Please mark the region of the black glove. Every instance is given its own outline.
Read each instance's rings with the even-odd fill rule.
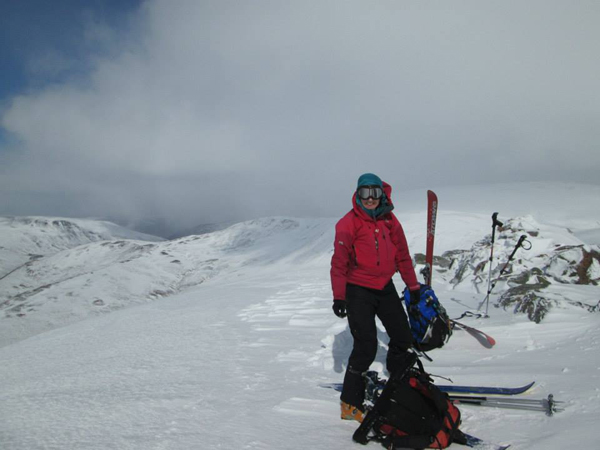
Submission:
[[[420,301],[421,297],[420,294],[420,290],[413,290],[415,291],[410,291],[410,304],[413,305],[417,305]]]
[[[332,308],[335,315],[339,317],[339,318],[343,318],[347,316],[346,309],[346,301],[344,300],[335,300],[334,299]]]
[[[420,301],[420,293],[419,289],[414,291],[410,291],[410,305],[408,306],[408,310],[409,314],[413,315],[417,315],[419,308],[418,306]]]

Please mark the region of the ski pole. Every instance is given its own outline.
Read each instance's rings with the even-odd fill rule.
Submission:
[[[497,220],[498,212],[494,212],[492,216],[492,233],[490,255],[489,261],[488,282],[488,295],[486,301],[486,310],[485,317],[487,317],[489,302],[489,293],[491,290],[491,280],[493,261],[493,257],[495,238],[496,227],[502,227],[503,223]]]
[[[534,399],[512,398],[501,397],[479,396],[457,395],[450,394],[449,398],[455,403],[469,404],[481,406],[488,406],[502,408],[533,410],[544,411],[548,415],[553,415],[553,413],[563,411],[558,405],[564,403],[554,400],[552,393],[546,399]]]
[[[531,243],[527,239],[527,235],[521,235],[518,241],[509,257],[507,261],[502,268],[497,278],[491,285],[487,293],[486,298],[479,304],[478,311],[484,304],[489,305],[489,298],[492,291],[497,283],[504,273],[519,248],[523,247],[524,250],[528,250],[531,249]],[[527,247],[523,246],[525,242],[529,243]],[[486,317],[488,314],[488,308],[486,305]]]

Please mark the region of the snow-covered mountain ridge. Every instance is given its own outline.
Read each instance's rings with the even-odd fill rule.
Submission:
[[[103,240],[75,246],[28,262],[0,280],[0,320],[5,324],[0,330],[0,345],[18,341],[32,335],[96,315],[174,295],[212,279],[222,276],[243,276],[245,267],[278,265],[300,271],[304,266],[319,267],[327,274],[332,248],[335,219],[307,219],[272,217],[239,223],[216,232],[161,242],[147,242],[127,239]],[[580,264],[586,248],[595,253],[598,246],[589,246],[565,228],[538,223],[532,216],[509,220],[497,236],[493,278],[497,277],[520,233],[529,233],[533,249],[528,252],[521,250],[495,288],[495,294],[506,293],[524,273],[540,267],[544,274],[554,275],[551,286],[544,286],[544,293],[535,297],[533,307],[529,296],[527,309],[521,302],[529,278],[519,284],[521,291],[502,297],[502,305],[528,314],[532,320],[541,320],[549,308],[564,303],[592,308],[600,300],[594,292],[581,287],[564,290],[562,285],[572,283],[572,277],[558,276],[559,269]],[[453,249],[436,258],[434,268],[436,287],[444,283],[448,289],[463,291],[481,297],[487,288],[487,278],[490,237],[483,226],[486,220],[482,215],[440,211],[438,218],[442,235],[440,240],[456,245],[473,245],[470,250]],[[424,249],[423,213],[405,213],[402,219],[413,253]],[[592,283],[597,283],[597,260],[589,264],[589,275]],[[568,262],[556,252],[572,254],[579,251],[582,256]],[[536,283],[530,290],[539,294],[540,288]],[[56,241],[51,237],[52,248],[57,249]]]
[[[76,246],[27,262],[0,280],[0,305],[2,326],[0,330],[0,346],[98,314],[120,309],[178,293],[223,273],[232,274],[242,271],[246,265],[263,266],[278,263],[326,262],[333,237],[333,222],[328,220],[311,220],[280,218],[265,218],[234,225],[226,230],[164,242],[148,242],[133,240],[104,240]]]
[[[31,260],[35,259],[84,244],[101,241],[117,239],[133,239],[145,241],[160,241],[164,239],[133,231],[110,222],[90,219],[77,219],[53,217],[0,217],[0,279],[11,271]]]

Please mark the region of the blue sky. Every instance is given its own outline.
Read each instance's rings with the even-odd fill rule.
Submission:
[[[48,215],[108,217],[133,222],[159,218],[179,227],[272,215],[335,216],[347,210],[357,177],[363,172],[376,172],[398,192],[442,186],[521,181],[562,181],[598,184],[600,163],[600,60],[597,56],[600,39],[600,3],[595,0],[513,0],[436,2],[417,0],[309,0],[284,2],[276,0],[16,1],[0,0],[0,190],[2,215]],[[318,199],[306,192],[327,192]]]
[[[139,7],[141,0],[0,0],[0,59],[2,66],[0,84],[0,104],[4,105],[15,95],[27,92],[32,89],[39,89],[50,83],[59,83],[86,70],[87,66],[85,55],[90,52],[101,51],[101,43],[86,37],[86,31],[92,24],[108,27],[115,31],[126,30],[132,11]],[[43,63],[51,65],[48,55],[55,59],[54,67],[45,67]],[[64,63],[59,68],[59,61]]]

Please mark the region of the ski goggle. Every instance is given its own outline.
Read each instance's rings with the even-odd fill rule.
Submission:
[[[372,187],[365,186],[358,188],[357,193],[360,199],[365,200],[372,198],[376,200],[381,199],[383,192],[382,188],[378,187]]]

